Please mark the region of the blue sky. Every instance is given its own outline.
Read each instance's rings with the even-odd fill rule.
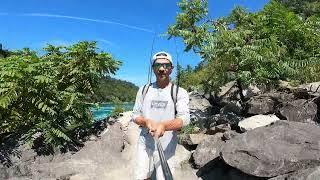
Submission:
[[[147,75],[154,33],[161,34],[167,30],[167,27],[175,22],[175,18],[179,10],[177,4],[179,0],[119,0],[113,1],[91,0],[53,0],[49,1],[37,0],[20,1],[16,0],[1,0],[0,13],[1,22],[0,31],[0,43],[2,43],[5,49],[20,49],[24,47],[29,47],[34,50],[39,51],[48,43],[55,45],[69,45],[82,40],[94,40],[98,42],[98,46],[101,50],[111,53],[116,59],[120,60],[124,63],[120,68],[115,77],[121,79],[134,83],[139,86],[144,85],[147,81]],[[259,11],[270,0],[209,0],[209,13],[212,18],[216,18],[228,15],[235,6],[239,5],[244,7],[251,11]],[[180,39],[175,40],[168,40],[165,38],[156,37],[153,52],[164,50],[172,54],[174,59],[178,55],[180,64],[185,67],[188,64],[195,66],[200,60],[199,56],[191,52],[187,53],[183,52],[184,47]]]

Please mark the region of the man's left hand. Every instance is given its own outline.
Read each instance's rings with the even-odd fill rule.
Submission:
[[[159,122],[156,128],[156,130],[153,134],[153,136],[157,137],[158,138],[163,136],[165,132],[165,125],[164,124],[160,122],[160,124]]]

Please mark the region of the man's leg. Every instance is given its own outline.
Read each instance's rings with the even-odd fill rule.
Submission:
[[[144,144],[138,142],[136,156],[136,160],[134,170],[134,175],[135,180],[146,180],[150,179],[151,175],[153,171],[154,166],[153,165],[153,160],[151,150],[147,148],[146,147]]]
[[[164,177],[162,168],[159,156],[158,151],[155,151],[153,160],[155,163],[156,175],[156,179],[159,180],[165,180]],[[168,157],[168,156],[165,152],[165,156],[167,160],[168,165],[171,171],[172,175],[174,175],[175,167],[175,159],[174,161],[175,157],[174,156]]]

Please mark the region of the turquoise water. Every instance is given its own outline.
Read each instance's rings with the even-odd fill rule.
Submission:
[[[115,105],[111,103],[102,103],[104,104],[99,104],[100,108],[99,106],[98,108],[94,106],[89,109],[92,111],[94,120],[100,120],[105,118],[109,116],[112,112],[115,107]],[[134,103],[123,103],[122,106],[124,107],[125,111],[131,111],[133,109]]]

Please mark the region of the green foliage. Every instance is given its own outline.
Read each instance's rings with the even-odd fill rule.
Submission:
[[[180,86],[188,90],[190,89],[197,88],[197,89],[201,88],[201,84],[206,83],[202,81],[205,79],[205,71],[201,69],[194,69],[189,65],[184,69],[180,66],[178,67],[179,75],[179,86]]]
[[[277,0],[277,1],[290,9],[296,13],[300,15],[305,18],[309,17],[313,15],[320,15],[320,4],[319,0]]]
[[[88,106],[84,101],[87,94],[94,93],[93,90],[97,85],[98,80],[102,77],[106,75],[115,73],[121,63],[113,59],[110,54],[102,52],[97,52],[96,43],[84,41],[68,47],[57,47],[49,45],[45,48],[46,54],[42,56],[37,56],[37,54],[29,49],[13,52],[11,56],[4,58],[0,58],[0,133],[15,132],[26,133],[26,140],[32,144],[36,134],[40,134],[45,139],[45,143],[51,146],[63,146],[67,143],[75,143],[75,129],[82,127],[86,127],[92,123],[92,117]]]
[[[202,84],[203,88],[208,91],[216,89],[228,81],[233,80],[245,85],[250,83],[264,85],[268,87],[276,85],[280,79],[281,80],[305,82],[316,81],[320,80],[319,72],[320,64],[320,48],[317,42],[320,42],[319,17],[313,16],[303,19],[286,7],[276,1],[272,1],[264,7],[262,11],[255,13],[249,13],[240,7],[235,8],[230,16],[221,18],[217,20],[212,20],[208,18],[207,1],[201,0],[183,0],[179,5],[182,11],[176,18],[176,23],[168,28],[168,32],[170,38],[174,36],[183,38],[186,46],[185,51],[192,49],[203,58],[200,69],[191,71],[186,71],[182,72],[182,82],[189,86]],[[196,76],[200,80],[195,81]]]
[[[120,100],[116,97],[115,97],[112,102],[113,102],[114,106],[115,106],[110,116],[113,117],[117,117],[121,114],[119,113],[122,113],[124,112],[124,108],[122,104],[121,100]]]
[[[187,126],[182,127],[181,132],[180,130],[180,134],[192,134],[196,133],[196,130],[194,130],[198,127],[197,126],[192,124],[188,124]]]

